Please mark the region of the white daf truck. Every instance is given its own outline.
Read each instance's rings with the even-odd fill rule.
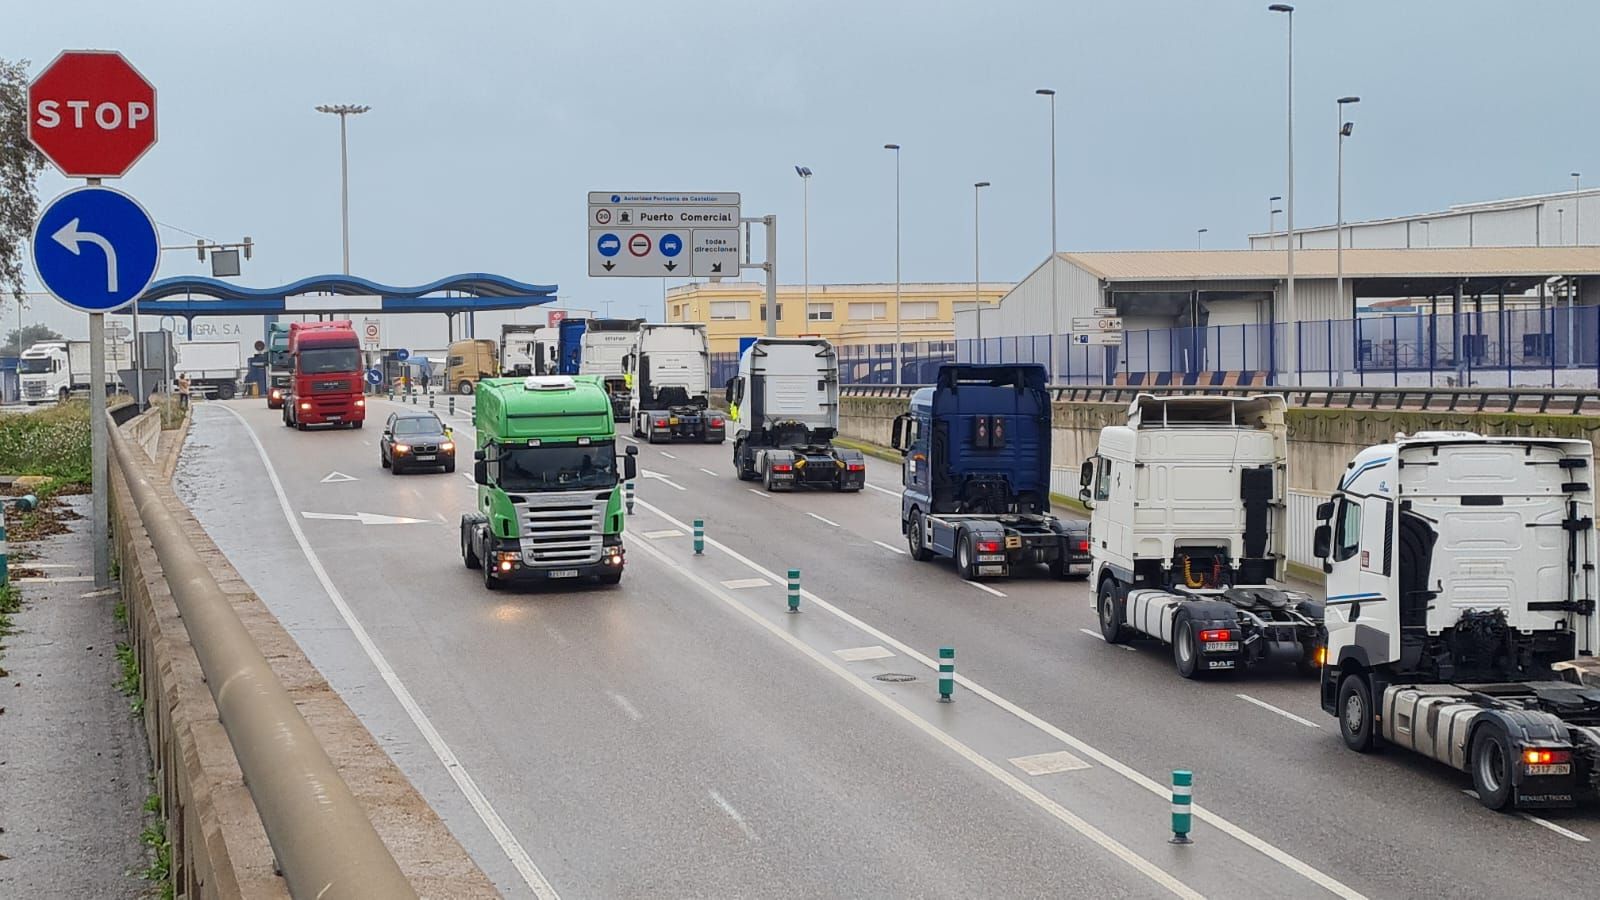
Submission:
[[[632,435],[650,442],[677,441],[721,443],[725,440],[726,415],[709,407],[710,356],[705,324],[695,323],[641,324],[634,350],[623,361],[623,371],[632,376],[630,410]]]
[[[1322,606],[1306,594],[1283,587],[1287,555],[1285,402],[1282,397],[1160,396],[1140,393],[1129,407],[1127,424],[1103,428],[1097,454],[1082,465],[1080,498],[1091,508],[1091,576],[1102,635],[1109,644],[1145,635],[1171,645],[1177,670],[1186,679],[1273,662],[1293,664],[1309,675],[1320,663]]]
[[[1319,506],[1314,548],[1327,574],[1327,661],[1321,676],[1321,706],[1337,718],[1345,745],[1361,753],[1393,744],[1471,774],[1478,801],[1491,809],[1561,807],[1595,797],[1600,771],[1600,627],[1596,616],[1593,446],[1586,440],[1484,436],[1463,432],[1421,432],[1363,450],[1350,463],[1333,498]]]
[[[839,423],[839,378],[837,353],[828,341],[820,338],[762,338],[756,339],[741,355],[738,374],[726,384],[726,399],[734,435],[733,465],[740,480],[761,480],[768,491],[782,491],[805,487],[860,492],[865,486],[865,459],[861,451],[833,446]]]

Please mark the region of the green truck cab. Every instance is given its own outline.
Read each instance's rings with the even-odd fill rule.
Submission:
[[[619,584],[624,569],[622,482],[636,478],[636,448],[630,446],[619,460],[610,398],[598,377],[551,375],[480,379],[476,385],[474,479],[477,486],[477,508],[460,519],[461,557],[468,569],[481,569],[487,589],[495,589],[504,583],[591,580],[604,584]]]

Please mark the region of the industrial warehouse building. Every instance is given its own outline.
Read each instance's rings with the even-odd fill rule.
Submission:
[[[1591,189],[1454,205],[1444,210],[1377,219],[1344,222],[1344,248],[1552,247],[1600,243],[1600,190]],[[1295,228],[1296,249],[1331,249],[1336,247],[1334,224]],[[1283,230],[1249,235],[1250,250],[1286,249]]]
[[[1061,383],[1404,385],[1528,385],[1595,386],[1600,353],[1600,247],[1525,247],[1344,250],[1342,297],[1337,288],[1335,250],[1296,252],[1295,310],[1287,309],[1285,250],[1088,252],[1056,254],[1028,275],[993,308],[956,312],[957,354],[960,361],[1035,361],[1049,365],[1052,302],[1061,332],[1052,374]],[[1121,343],[1110,347],[1080,345],[1071,325],[1105,307],[1116,309],[1123,329]]]

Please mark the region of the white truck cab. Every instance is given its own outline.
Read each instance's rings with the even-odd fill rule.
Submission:
[[[1563,806],[1593,792],[1600,746],[1600,671],[1595,656],[1600,637],[1596,613],[1593,448],[1586,440],[1483,436],[1466,432],[1423,432],[1365,449],[1352,460],[1332,498],[1320,506],[1314,544],[1327,576],[1328,657],[1321,684],[1322,706],[1339,720],[1341,735],[1350,748],[1364,753],[1383,742],[1398,745],[1472,774],[1479,800],[1490,808]]]

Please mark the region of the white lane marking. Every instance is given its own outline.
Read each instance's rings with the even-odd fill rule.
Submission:
[[[643,532],[643,537],[654,540],[681,536],[685,533],[677,529],[663,529]]]
[[[955,680],[975,694],[1158,797],[1170,801],[1171,785],[1153,779],[958,672]],[[1195,817],[1345,900],[1366,900],[1364,895],[1333,877],[1204,807],[1196,804],[1190,808]],[[809,590],[802,589],[801,593],[811,603],[931,670],[938,670],[936,660],[832,604]],[[780,576],[718,541],[707,537],[707,544],[756,572],[776,581]],[[681,527],[682,523],[655,505],[639,501],[648,510]]]
[[[1012,758],[1007,761],[1025,773],[1034,776],[1046,775],[1091,768],[1090,764],[1067,751],[1056,751]]]
[[[863,647],[842,649],[833,651],[836,656],[845,661],[850,662],[891,658],[896,654],[881,646],[874,645]]]
[[[767,587],[771,584],[766,579],[760,578],[749,578],[745,579],[726,580],[721,582],[723,587],[731,589],[746,589]]]
[[[688,580],[698,584],[711,595],[810,659],[898,717],[954,752],[971,764],[1177,896],[1197,900],[1204,897],[1167,872],[959,740],[916,714],[839,663],[688,569],[653,546],[641,545],[641,549]],[[724,550],[738,559],[736,552]]]
[[[840,527],[838,523],[821,516],[815,513],[808,512],[807,515],[830,526],[836,527]]]
[[[714,477],[718,477],[717,473],[709,469],[700,466],[699,470],[708,475]]]
[[[997,597],[1005,598],[1007,595],[1004,593],[980,582],[974,581],[967,581],[970,586],[986,592]]]
[[[319,481],[321,484],[350,482],[359,480],[358,478],[336,471],[334,471]]]
[[[362,443],[366,446],[372,446],[372,442],[366,439],[362,439]]]
[[[385,525],[426,523],[430,520],[362,512],[349,514],[341,513],[326,513],[302,511],[301,516],[307,519],[320,520],[339,520],[358,521],[364,525]]]
[[[662,474],[646,470],[640,470],[640,474],[643,478],[660,481],[680,491],[685,491],[687,489],[673,481]]]
[[[624,440],[634,444],[640,444],[639,440],[630,436],[624,435],[619,435],[617,436]]]
[[[559,895],[535,864],[417,702],[354,613],[334,583],[307,539],[291,507],[281,482],[256,433],[243,416],[230,407],[223,406],[243,427],[255,446],[279,502],[281,510],[302,552],[325,592],[358,643],[405,711],[530,889],[539,900],[557,900]]]
[[[708,790],[709,796],[738,826],[749,841],[754,841],[760,840],[754,831],[735,808],[715,790]]]
[[[94,598],[120,593],[120,588],[106,588],[79,595],[81,599]]]
[[[469,482],[475,485],[476,483],[474,477],[470,474],[462,474],[462,478]]]
[[[12,578],[11,581],[18,583],[83,583],[95,581],[95,576],[91,575],[83,576],[48,576]],[[17,564],[19,568],[27,568],[28,564],[26,562]]]
[[[1545,819],[1523,812],[1516,813],[1522,818],[1534,824],[1538,825],[1562,836],[1581,843],[1587,843],[1591,840],[1583,835],[1572,831]],[[1474,799],[1479,799],[1479,794],[1474,790],[1468,789],[1461,792]]]
[[[1104,636],[1098,632],[1085,628],[1080,628],[1079,631],[1096,639],[1104,642]],[[1116,646],[1123,650],[1134,651],[1135,648],[1126,644],[1117,644]]]
[[[1310,727],[1320,729],[1321,725],[1251,696],[1243,693],[1236,693],[1238,698],[1291,720]]]
[[[748,491],[765,499],[771,499],[770,495],[761,490],[753,488],[747,488]]]
[[[867,482],[866,487],[873,490],[898,498],[901,496],[901,492],[886,489]]]
[[[678,457],[666,451],[658,451],[660,455],[666,458],[676,460]]]
[[[607,691],[608,696],[623,712],[630,719],[636,722],[642,720],[642,715],[634,705],[623,695],[614,691]]]
[[[891,545],[881,541],[874,540],[873,543],[896,554],[905,555],[908,551],[902,548]]]

